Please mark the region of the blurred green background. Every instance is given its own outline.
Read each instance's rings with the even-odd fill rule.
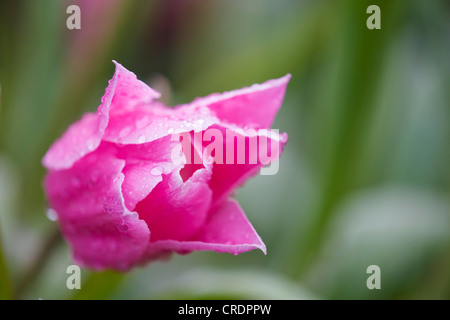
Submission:
[[[0,5],[0,239],[0,298],[55,299],[174,299],[181,298],[310,299],[450,299],[450,5],[448,1],[398,0],[381,1],[349,0],[171,0],[161,1],[113,0],[109,1],[1,0]],[[291,73],[292,77],[283,106],[273,126],[289,134],[289,141],[281,160],[278,175],[257,176],[238,191],[237,196],[250,220],[267,245],[268,256],[256,251],[236,256],[207,252],[198,252],[137,268],[127,274],[82,272],[82,290],[66,289],[66,267],[72,263],[68,246],[55,235],[57,224],[47,219],[42,179],[45,172],[40,161],[52,142],[86,111],[94,111],[114,70],[112,59],[117,60],[143,80],[163,93],[163,101],[170,105],[187,102],[195,97],[238,88]],[[81,30],[68,30],[66,7],[75,3],[81,7]],[[373,3],[381,8],[381,30],[368,30],[366,9]],[[366,268],[374,264],[381,267],[381,290],[368,290]]]

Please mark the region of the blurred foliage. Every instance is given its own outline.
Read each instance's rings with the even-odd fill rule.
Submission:
[[[273,126],[289,133],[289,141],[280,163],[280,172],[274,176],[257,176],[238,192],[237,196],[248,216],[267,245],[268,257],[254,251],[238,257],[202,251],[154,263],[123,275],[110,272],[99,273],[83,270],[82,290],[72,292],[66,288],[66,268],[71,262],[67,245],[57,246],[21,298],[68,299],[178,299],[248,298],[297,299],[450,299],[450,104],[450,7],[448,1],[284,0],[218,0],[114,1],[1,0],[0,9],[0,298],[9,298],[33,267],[37,255],[56,226],[45,217],[46,205],[41,182],[45,172],[39,161],[52,142],[85,111],[94,111],[114,70],[111,60],[117,60],[151,85],[168,93],[163,99],[172,104],[187,102],[197,96],[239,88],[291,73],[292,77],[284,104]],[[79,4],[82,14],[82,30],[66,30],[68,4]],[[366,268],[373,263],[381,267],[382,290],[368,290]],[[366,7],[376,3],[381,9],[381,30],[368,30]]]

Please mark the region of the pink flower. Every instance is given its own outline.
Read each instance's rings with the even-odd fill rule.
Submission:
[[[265,246],[236,201],[230,198],[232,191],[272,160],[278,158],[287,140],[287,134],[270,134],[268,144],[282,146],[271,153],[269,160],[255,157],[256,149],[246,148],[245,157],[255,161],[233,164],[205,161],[194,163],[186,156],[186,139],[173,138],[179,136],[192,137],[193,155],[197,157],[207,148],[209,141],[194,142],[212,127],[216,133],[231,130],[244,138],[244,147],[261,138],[268,129],[281,105],[290,75],[243,89],[196,99],[192,103],[169,108],[157,101],[158,93],[137,79],[135,75],[116,62],[116,70],[107,88],[96,113],[88,113],[70,127],[52,146],[43,158],[43,164],[49,170],[45,179],[45,189],[51,208],[57,212],[59,225],[72,250],[75,263],[98,270],[107,269],[126,270],[134,266],[173,252],[186,253],[197,250],[211,250],[236,254],[255,249],[266,251]],[[242,148],[224,138],[223,147],[238,154]]]

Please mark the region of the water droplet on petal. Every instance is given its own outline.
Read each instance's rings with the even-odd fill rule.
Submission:
[[[140,143],[145,143],[146,141],[146,137],[144,135],[140,135],[137,139],[137,142]]]
[[[169,128],[168,131],[169,135],[170,134],[175,130],[173,128]]]
[[[46,212],[46,214],[47,218],[51,221],[57,221],[58,219],[58,214],[54,209],[50,208],[48,208]]]
[[[113,184],[117,184],[119,182],[120,178],[120,176],[118,175],[116,176],[115,176],[113,180]]]
[[[88,140],[87,142],[87,146],[88,150],[89,150],[91,151],[95,149],[95,142],[92,140]]]
[[[122,224],[118,226],[118,230],[122,232],[124,232],[128,230],[128,226],[126,224]]]

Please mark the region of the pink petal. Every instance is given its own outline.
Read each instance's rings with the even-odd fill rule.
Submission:
[[[161,102],[153,101],[161,95],[137,79],[135,75],[116,62],[116,72],[110,82],[111,90],[107,90],[107,93],[113,92],[110,104],[106,103],[106,99],[112,94],[105,94],[104,100],[98,110],[98,112],[102,119],[107,119],[107,124],[103,140],[115,143],[124,144],[140,144],[153,141],[163,137],[178,133],[188,132],[192,130],[200,131],[214,123],[218,122],[217,118],[213,116],[208,108],[200,106],[194,106],[174,108],[165,107]]]
[[[162,170],[156,163],[136,163],[125,166],[123,171],[125,178],[122,188],[126,207],[130,210],[135,210],[136,204],[145,198],[154,188],[158,183],[162,181]],[[151,173],[155,171],[155,175]]]
[[[71,125],[61,138],[58,139],[46,153],[43,159],[43,163],[46,168],[56,170],[69,168],[79,159],[90,152],[96,149],[100,144],[102,133],[99,127],[97,114],[87,113],[78,121]]]
[[[132,72],[123,67],[123,66],[115,61],[113,61],[116,66],[116,70],[113,79],[116,79],[116,84],[112,101],[110,105],[109,115],[131,112],[134,109],[143,105],[151,105],[152,101],[160,97],[160,93],[151,88],[143,82],[137,79],[136,75]]]
[[[217,118],[211,114],[210,110],[205,107],[199,106],[187,106],[176,108],[171,108],[167,107],[157,102],[153,102],[150,107],[144,107],[138,108],[129,113],[111,116],[109,125],[105,133],[104,140],[116,143],[125,144],[139,144],[153,141],[162,137],[192,131],[200,131],[215,123],[220,122]]]
[[[98,108],[97,115],[88,113],[82,119],[70,126],[63,136],[54,143],[43,158],[43,163],[46,168],[56,170],[69,168],[79,159],[90,152],[94,151],[98,147],[106,129],[110,121],[110,116],[129,111],[144,104],[149,104],[155,99],[159,97],[159,93],[152,89],[142,82],[138,80],[134,74],[126,69],[118,63],[114,61],[116,68],[115,72],[107,87],[101,100],[101,104]]]
[[[163,180],[152,191],[144,200],[138,203],[135,210],[139,213],[139,217],[147,222],[149,228],[152,233],[150,241],[154,241],[170,239],[175,240],[186,240],[193,236],[205,222],[211,199],[211,191],[207,183],[210,177],[210,173],[204,168],[197,171],[184,183],[178,169],[169,175],[163,176]]]
[[[174,162],[172,153],[174,152],[177,144],[181,150],[181,144],[177,141],[172,141],[169,136],[144,144],[137,144],[124,145],[117,148],[117,157],[126,160],[126,164],[123,170],[125,178],[122,189],[126,207],[130,210],[134,210],[136,204],[145,198],[153,189],[158,183],[162,181],[163,174],[168,175],[177,169],[181,169],[184,164],[180,158],[180,163]]]
[[[204,225],[194,237],[190,241],[162,240],[150,243],[148,247],[148,255],[158,257],[161,253],[169,251],[175,251],[179,253],[187,253],[197,250],[210,250],[218,252],[225,252],[234,254],[238,254],[255,249],[261,249],[266,255],[266,248],[264,244],[245,215],[238,203],[233,200],[228,200],[214,211],[210,213],[208,219]]]
[[[213,126],[212,128],[218,129],[222,132],[224,148],[222,164],[213,163],[213,173],[209,184],[213,193],[213,197],[212,208],[220,204],[228,198],[233,191],[244,183],[251,177],[257,174],[262,167],[270,163],[270,161],[279,158],[288,139],[287,134],[283,133],[279,135],[273,134],[273,139],[267,137],[254,130],[246,130],[234,131],[239,135],[245,138],[245,145],[240,145],[232,140],[226,140],[227,133],[226,129],[236,129],[232,127],[227,128],[219,126]],[[260,157],[258,143],[263,138],[272,143],[280,144],[276,154],[271,155],[270,159],[264,159]],[[227,164],[226,154],[230,149],[234,149],[234,164]],[[245,160],[243,164],[239,164],[238,158],[239,149],[243,149],[242,152],[245,153]],[[250,156],[256,157],[253,162],[250,162]],[[257,148],[250,150],[250,146]],[[205,147],[205,142],[203,146]]]
[[[159,98],[160,94],[138,79],[135,74],[129,71],[120,64],[115,61],[113,61],[116,66],[115,72],[101,100],[102,104],[98,107],[97,114],[99,115],[100,127],[103,133],[110,124],[112,116],[115,116],[120,119],[121,114],[128,113],[144,106],[150,106],[155,99]]]
[[[269,128],[283,101],[286,88],[290,75],[281,78],[268,81],[262,84],[258,84],[245,88],[220,94],[215,94],[202,98],[198,98],[189,104],[181,105],[174,108],[169,108],[158,102],[151,103],[151,108],[142,103],[140,107],[133,108],[133,112],[111,116],[110,120],[104,139],[111,142],[125,144],[149,142],[167,135],[188,132],[193,130],[198,131],[204,130],[213,125],[223,122],[247,128]]]
[[[223,93],[215,93],[205,97],[196,99],[190,104],[195,105],[206,106],[222,121],[243,127],[257,129],[270,127],[283,101],[287,85],[291,77],[289,74],[280,78],[267,81],[262,84],[257,84],[241,89]]]
[[[59,223],[66,238],[72,248],[74,258],[77,263],[99,270],[110,268],[125,271],[140,260],[149,240],[150,233],[145,222],[139,219],[137,215],[125,209],[121,192],[121,187],[124,177],[122,171],[126,161],[114,157],[110,147],[102,145],[94,152],[77,161],[70,170],[50,171],[44,180],[50,205],[58,214]]]

